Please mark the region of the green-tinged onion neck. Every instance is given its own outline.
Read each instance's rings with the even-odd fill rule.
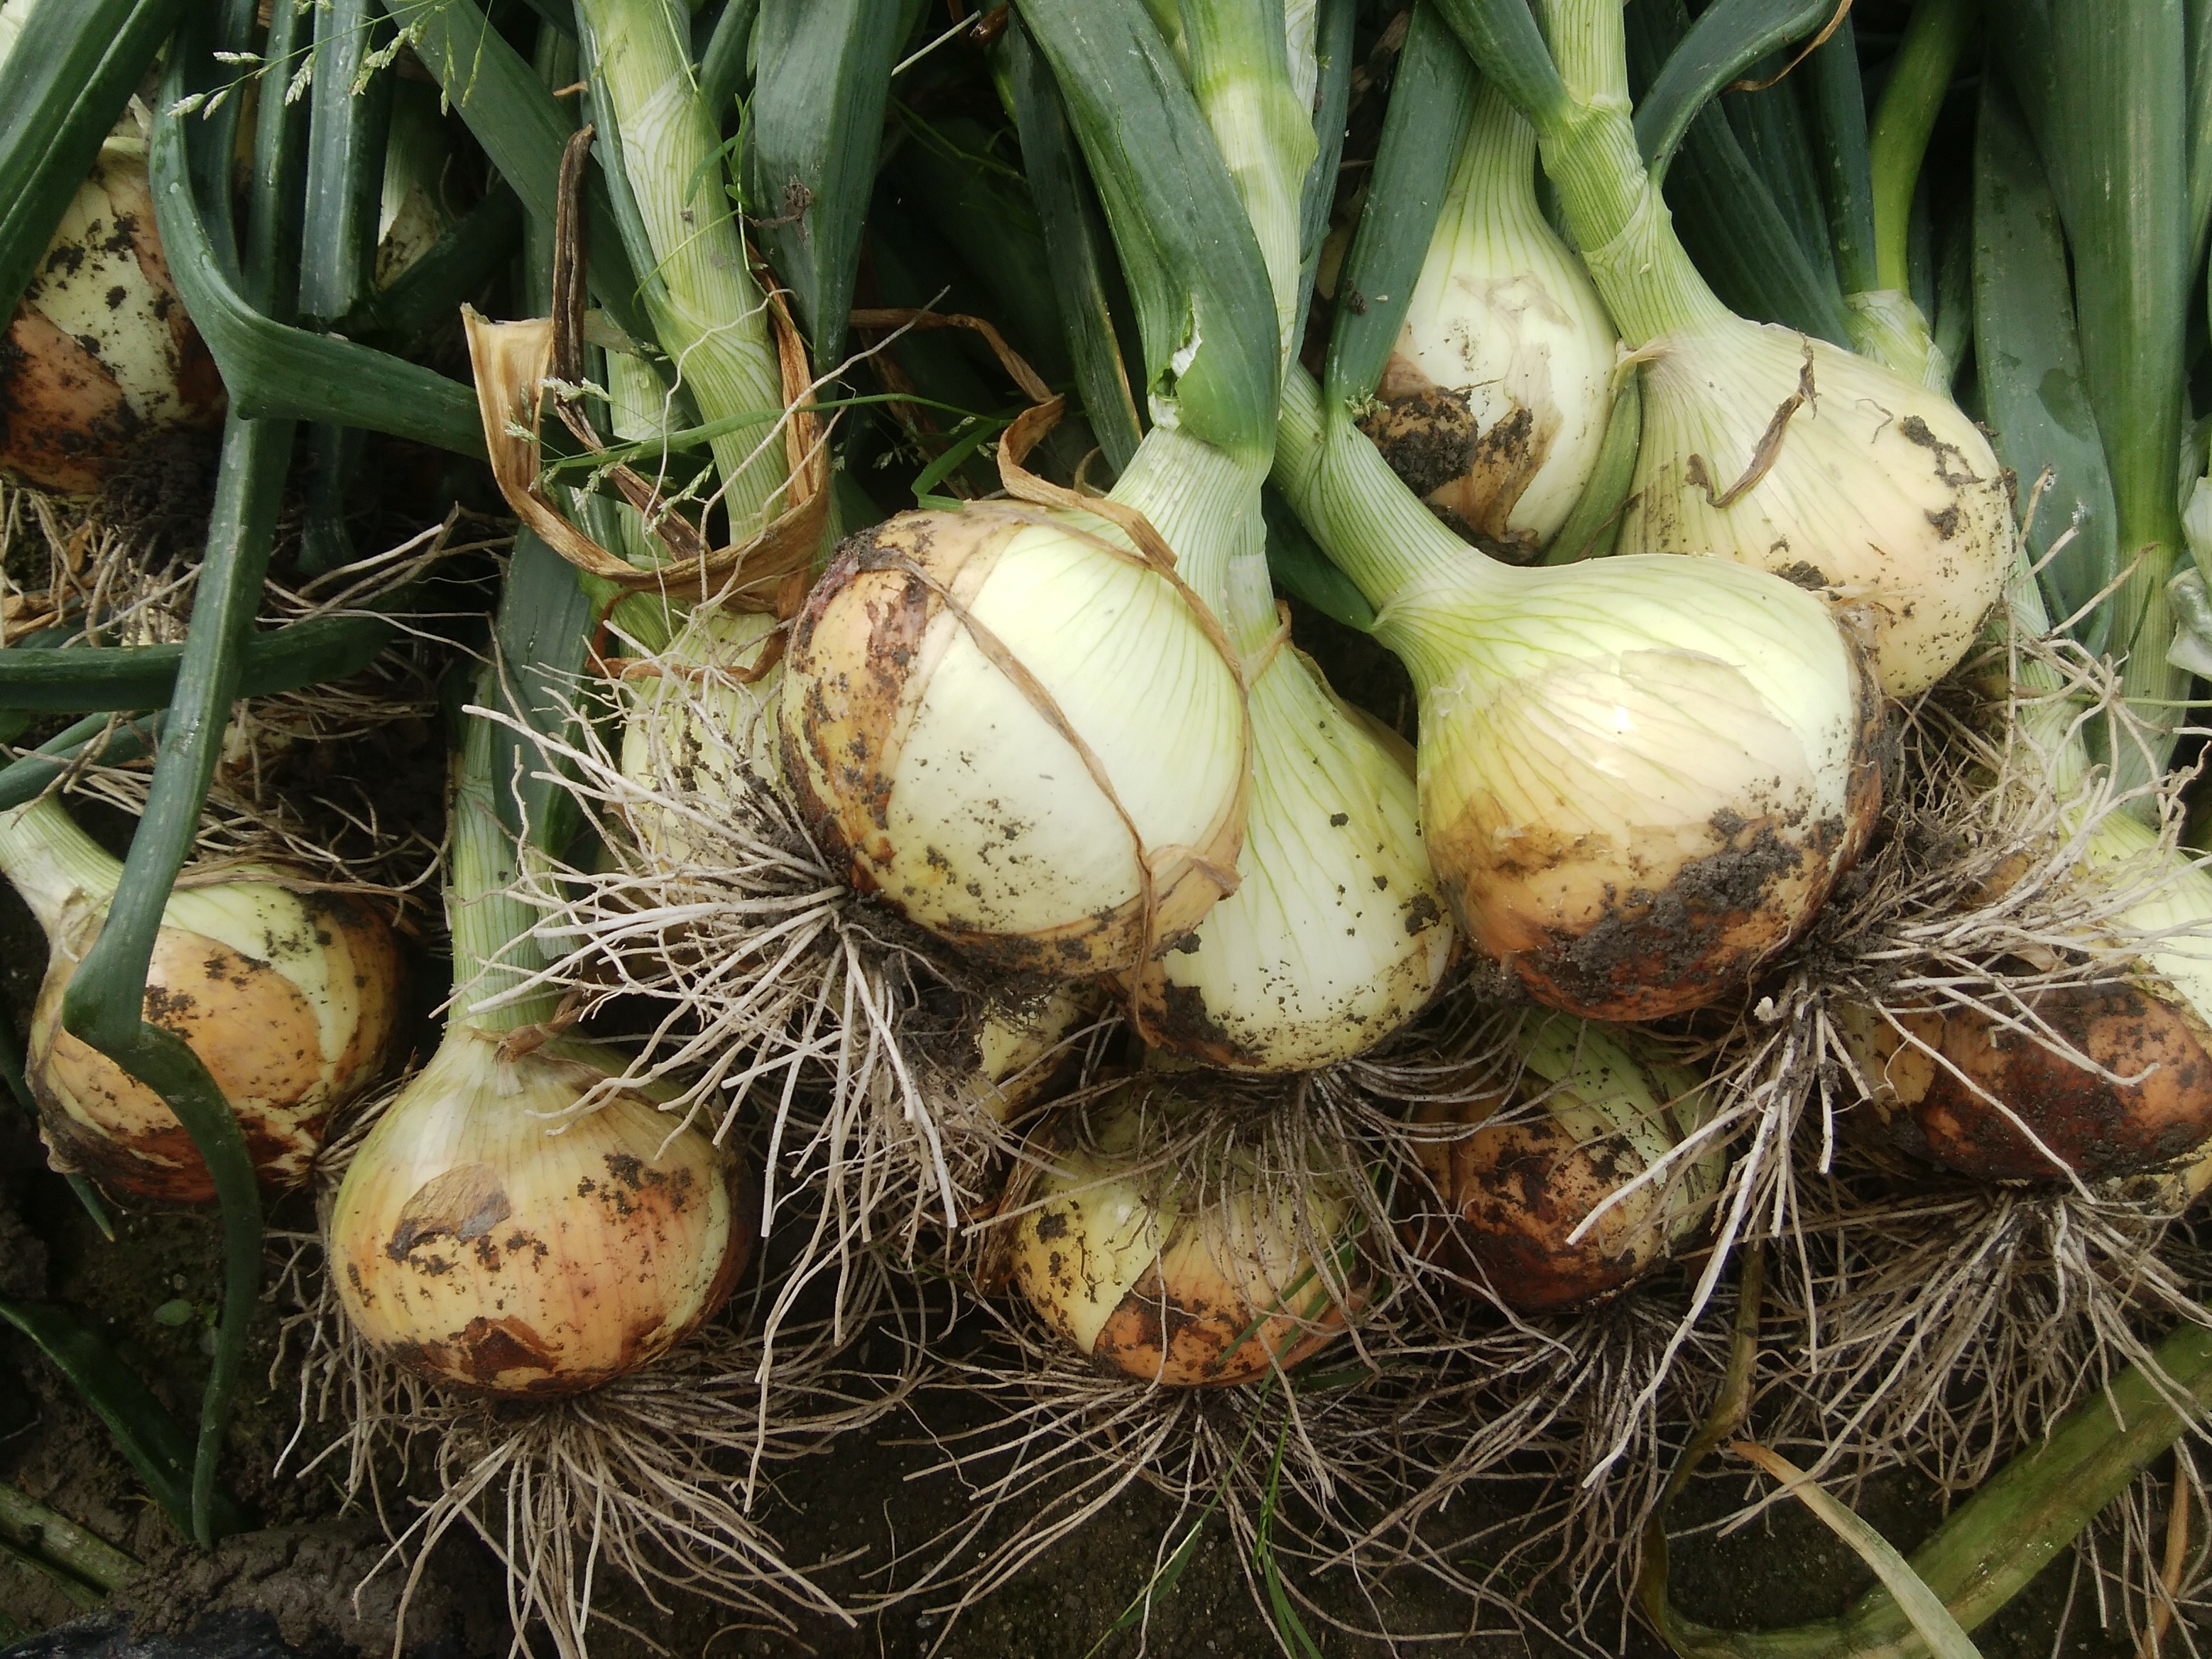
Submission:
[[[538,918],[536,910],[513,894],[520,874],[519,844],[501,823],[494,800],[494,725],[488,718],[469,716],[459,777],[453,793],[451,830],[451,862],[446,907],[452,941],[454,989],[447,1024],[495,1034],[551,1021],[558,1005],[558,993],[544,988],[485,1008],[485,1003],[504,997],[544,965],[546,957],[530,933]]]
[[[1212,445],[1165,426],[1155,426],[1146,434],[1108,498],[1141,513],[1176,555],[1176,573],[1218,617],[1224,616],[1229,563],[1237,550],[1260,537],[1259,489],[1266,471],[1244,465]]]
[[[1324,412],[1321,389],[1304,369],[1295,365],[1286,373],[1272,479],[1329,557],[1355,583],[1378,614],[1375,633],[1395,650],[1401,649],[1390,615],[1393,603],[1424,586],[1438,584],[1475,593],[1494,592],[1511,580],[1503,569],[1456,538],[1408,489],[1342,409]]]
[[[1191,85],[1250,221],[1273,293],[1281,356],[1286,360],[1294,345],[1301,265],[1301,204],[1305,178],[1318,149],[1311,120],[1293,87],[1285,18],[1280,3],[1254,4],[1246,0],[1185,0]],[[1305,21],[1310,51],[1312,19],[1310,8]]]
[[[1533,111],[1546,167],[1589,270],[1626,342],[1638,349],[1658,336],[1725,320],[1730,314],[1695,268],[1676,235],[1659,188],[1650,177],[1637,147],[1626,80],[1626,49],[1620,0],[1544,0],[1548,37],[1569,96],[1556,112]]]
[[[781,379],[763,298],[751,275],[726,191],[718,135],[702,103],[685,46],[674,31],[674,10],[663,0],[579,0],[578,17],[597,45],[599,76],[618,131],[624,173],[652,246],[656,266],[642,287],[656,331],[706,422],[781,409]],[[722,481],[733,539],[745,540],[778,508],[774,499],[787,483],[783,447],[768,420],[722,434],[710,443]]]
[[[72,902],[106,902],[117,890],[123,866],[76,824],[56,797],[47,795],[0,815],[0,866],[50,938]]]

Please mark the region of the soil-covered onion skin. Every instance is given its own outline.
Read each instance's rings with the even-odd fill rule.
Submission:
[[[621,1066],[621,1056],[589,1044],[558,1040],[509,1057],[498,1036],[455,1027],[430,1063],[401,1092],[356,1153],[326,1224],[331,1272],[349,1322],[376,1351],[433,1380],[486,1395],[532,1398],[573,1395],[636,1370],[666,1352],[721,1306],[750,1256],[747,1180],[738,1158],[661,1114],[653,1102],[626,1091],[559,1127],[547,1121]]]
[[[1676,630],[1654,627],[1651,637],[1584,651],[1547,652],[1519,673],[1416,667],[1422,690],[1421,792],[1427,849],[1466,934],[1547,1006],[1590,1018],[1625,1022],[1666,1018],[1708,1004],[1741,985],[1798,935],[1865,844],[1879,810],[1881,703],[1863,654],[1842,635],[1808,642],[1828,659],[1808,664],[1808,678],[1833,669],[1850,690],[1844,720],[1825,708],[1811,719],[1762,695],[1744,667]],[[1560,573],[1628,576],[1630,567],[1613,562]],[[1765,640],[1725,647],[1738,656],[1765,648]]]
[[[399,1026],[402,969],[389,927],[369,907],[344,896],[291,893],[271,884],[239,884],[256,902],[258,952],[173,921],[157,933],[143,1005],[144,1018],[186,1041],[233,1106],[264,1189],[273,1193],[302,1185],[333,1113],[374,1085],[386,1066]],[[60,1025],[61,1000],[105,914],[84,909],[58,935],[33,1011],[26,1074],[40,1109],[41,1131],[57,1166],[83,1173],[118,1200],[153,1206],[188,1206],[213,1202],[215,1185],[191,1136],[160,1097]]]
[[[2212,1029],[2184,1001],[2132,980],[2050,988],[2027,994],[2027,1006],[2056,1036],[2124,1084],[2086,1068],[2046,1042],[1972,1009],[1904,1013],[1899,1018],[1917,1042],[1909,1042],[1886,1021],[1860,1016],[1845,1026],[1873,1089],[1870,1104],[1888,1138],[1907,1150],[1972,1177],[1986,1180],[2097,1180],[2147,1174],[2169,1165],[2212,1137]],[[2051,1150],[2046,1157],[2007,1115],[2009,1111]]]
[[[135,455],[138,444],[161,432],[210,428],[222,417],[225,395],[219,372],[179,301],[158,240],[143,143],[117,137],[107,142],[92,174],[80,189],[0,343],[0,471],[44,489],[66,493],[94,493]]]
[[[1066,1344],[1102,1371],[1170,1387],[1226,1386],[1254,1380],[1309,1358],[1342,1331],[1346,1310],[1318,1282],[1305,1242],[1339,1244],[1351,1219],[1348,1205],[1327,1176],[1269,1182],[1225,1148],[1210,1148],[1174,1167],[1161,1167],[1156,1139],[1182,1109],[1182,1103],[1139,1082],[1103,1103],[1091,1115],[1092,1139],[1080,1142],[1066,1125],[1051,1139],[1055,1165],[1018,1223],[1012,1245],[1015,1284]]]
[[[793,628],[780,720],[783,774],[826,853],[846,865],[852,883],[996,969],[1075,979],[1123,967],[1182,938],[1231,886],[1242,834],[1245,760],[1241,687],[1188,602],[1167,579],[1107,550],[1087,526],[1068,527],[1037,509],[984,503],[956,513],[908,512],[848,540],[814,587]],[[1152,878],[1149,915],[1139,838]]]
[[[1616,1198],[1666,1157],[1702,1111],[1696,1075],[1656,1055],[1632,1036],[1559,1016],[1542,1017],[1517,1035],[1518,1074],[1492,1093],[1424,1105],[1413,1145],[1431,1189],[1402,1227],[1408,1249],[1474,1294],[1486,1292],[1516,1310],[1533,1313],[1591,1303],[1632,1284],[1705,1223],[1705,1201],[1718,1187],[1723,1156],[1717,1147]],[[1598,1217],[1579,1240],[1572,1237],[1594,1214]]]

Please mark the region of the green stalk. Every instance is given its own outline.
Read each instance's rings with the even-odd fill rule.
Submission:
[[[1911,291],[1907,249],[1912,204],[1927,143],[1967,43],[1978,20],[1979,0],[1922,0],[1915,8],[1876,112],[1869,143],[1872,183],[1876,286],[1905,294]]]
[[[118,1589],[140,1570],[137,1561],[79,1524],[29,1498],[9,1482],[0,1481],[0,1539],[70,1573],[72,1577],[101,1593]]]
[[[188,856],[234,699],[246,637],[252,628],[271,550],[294,428],[290,422],[252,420],[234,413],[226,422],[217,489],[176,692],[116,901],[63,999],[63,1025],[159,1094],[184,1124],[210,1170],[222,1207],[226,1272],[223,1308],[202,1413],[191,1484],[191,1533],[204,1547],[215,1538],[217,1464],[260,1283],[262,1224],[258,1191],[245,1139],[221,1089],[182,1038],[143,1018],[146,974],[169,893]],[[262,100],[244,271],[248,303],[274,313],[285,284],[285,249],[297,175],[295,120],[280,99]],[[173,111],[199,55],[190,35],[175,44],[155,130],[176,163],[184,153]],[[283,4],[275,9],[266,56],[281,60],[292,51],[297,13]],[[171,188],[191,188],[173,174]]]
[[[447,1024],[489,1033],[501,1033],[550,1021],[559,1004],[559,992],[547,988],[486,1010],[477,1006],[504,994],[547,963],[548,957],[530,933],[538,917],[535,909],[511,894],[520,872],[523,849],[502,818],[499,797],[504,781],[497,770],[500,725],[482,714],[465,714],[460,762],[452,801],[450,826],[451,864],[446,904],[453,951],[453,998]],[[487,667],[477,687],[479,703],[496,707],[499,693],[497,663]]]
[[[91,647],[0,652],[0,708],[46,713],[151,709],[168,704],[187,648],[180,644],[137,647]],[[395,625],[375,616],[352,615],[318,617],[249,635],[243,648],[238,696],[258,697],[349,676],[368,667],[396,635]]]
[[[1664,201],[1642,162],[1631,113],[1621,8],[1603,0],[1546,0],[1542,8],[1559,83],[1558,94],[1524,102],[1515,86],[1531,79],[1520,66],[1502,62],[1496,54],[1496,16],[1511,9],[1500,0],[1445,0],[1440,7],[1483,70],[1513,95],[1537,131],[1545,166],[1593,277],[1626,343],[1636,349],[1661,335],[1725,320],[1730,313],[1694,267],[1673,229]]]
[[[625,181],[649,241],[654,265],[642,296],[656,336],[708,422],[782,405],[780,375],[763,297],[752,277],[725,181],[719,132],[702,105],[690,64],[687,29],[669,0],[579,0],[578,20],[592,76],[595,110],[617,130]],[[738,428],[712,441],[734,541],[746,540],[776,512],[787,477],[781,443],[769,422]]]
[[[109,714],[96,714],[74,724],[27,754],[0,769],[0,812],[20,806],[38,796],[78,764],[126,764],[151,750],[157,740],[160,716],[136,721],[118,721]]]
[[[1846,15],[1826,43],[1814,52],[1807,65],[1827,207],[1831,244],[1837,261],[1839,283],[1847,295],[1876,289],[1871,163],[1863,85],[1860,76],[1854,24]]]

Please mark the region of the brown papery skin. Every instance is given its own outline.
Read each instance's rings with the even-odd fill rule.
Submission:
[[[1569,1237],[1604,1199],[1644,1172],[1634,1151],[1620,1142],[1579,1142],[1569,1126],[1548,1117],[1482,1127],[1455,1139],[1419,1138],[1414,1149],[1443,1210],[1414,1217],[1403,1226],[1409,1249],[1441,1267],[1472,1294],[1486,1287],[1509,1308],[1532,1313],[1595,1301],[1633,1281],[1659,1260],[1665,1238],[1652,1211],[1656,1188],[1614,1206],[1578,1243]],[[1498,1096],[1475,1101],[1432,1105],[1419,1114],[1423,1123],[1477,1122],[1491,1114]]]
[[[1972,1010],[1909,1013],[1899,1018],[1941,1060],[1905,1042],[1884,1023],[1870,1044],[1881,1081],[1873,1104],[1893,1140],[1961,1174],[1984,1180],[2056,1180],[2068,1170],[2090,1180],[2146,1174],[2174,1162],[2212,1136],[2212,1030],[2185,1005],[2125,981],[2046,988],[2027,997],[2035,1014],[2081,1054],[2131,1083],[2114,1084],[2033,1038]],[[2056,1167],[1984,1094],[2017,1115],[2065,1167]]]
[[[1101,1330],[1091,1358],[1098,1366],[1168,1387],[1225,1386],[1257,1380],[1279,1364],[1286,1370],[1312,1355],[1341,1332],[1344,1311],[1333,1303],[1310,1320],[1283,1314],[1260,1320],[1259,1311],[1190,1244],[1171,1242],[1161,1258],[1125,1296]]]
[[[1492,822],[1484,795],[1470,794],[1452,822],[1426,823],[1426,842],[1436,872],[1469,939],[1516,975],[1541,1004],[1585,1018],[1617,1022],[1663,1018],[1705,1006],[1738,988],[1797,936],[1865,847],[1881,805],[1881,706],[1865,655],[1857,652],[1861,717],[1843,816],[1808,823],[1796,811],[1762,811],[1749,799],[1700,823],[1642,828],[1625,848],[1602,837],[1550,836]]]
[[[235,1112],[261,1185],[271,1194],[302,1185],[332,1113],[374,1083],[386,1066],[398,1029],[402,972],[390,929],[376,914],[343,896],[314,896],[302,901],[355,983],[360,1013],[350,1040],[325,1079],[325,1057],[313,1007],[276,967],[188,929],[164,926],[156,936],[143,1006],[145,1020],[182,1038],[206,1067]],[[112,1196],[149,1205],[185,1206],[214,1202],[214,1182],[190,1134],[159,1096],[61,1026],[61,1001],[95,927],[56,953],[35,1004],[27,1075],[56,1166],[84,1174]]]
[[[814,835],[859,892],[875,893],[905,911],[888,824],[902,745],[944,652],[965,625],[932,584],[960,599],[980,590],[1006,544],[1039,518],[1033,510],[994,514],[986,502],[961,512],[909,511],[848,540],[819,578],[792,628],[781,735],[784,775]],[[1073,921],[1030,933],[1011,933],[958,918],[927,923],[932,931],[995,969],[1069,980],[1133,965],[1148,940],[1142,897]],[[1163,883],[1155,895],[1150,942],[1155,950],[1191,932],[1221,894],[1219,884],[1188,871]],[[1019,823],[1007,823],[993,853],[1011,865],[1024,858]],[[1241,819],[1211,854],[1224,868],[1234,868]]]
[[[1511,512],[1547,459],[1562,421],[1556,406],[1536,410],[1516,401],[1510,413],[1483,429],[1471,411],[1468,395],[1436,384],[1417,366],[1395,352],[1389,360],[1370,409],[1357,422],[1401,479],[1458,534],[1482,550],[1515,563],[1530,563],[1541,551],[1537,536],[1510,525]]]

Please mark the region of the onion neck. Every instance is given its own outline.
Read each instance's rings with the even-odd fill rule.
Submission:
[[[1265,468],[1243,465],[1214,445],[1158,424],[1147,433],[1108,499],[1140,513],[1176,554],[1176,573],[1218,617],[1224,617],[1230,561],[1239,548],[1260,535],[1259,489],[1266,476]]]
[[[1414,496],[1343,409],[1325,411],[1320,387],[1302,368],[1294,365],[1286,374],[1272,478],[1328,556],[1351,578],[1378,613],[1375,633],[1403,655],[1408,618],[1404,604],[1423,590],[1440,587],[1500,605],[1508,605],[1518,574],[1461,542]]]
[[[498,817],[494,793],[494,724],[485,717],[468,717],[460,776],[453,793],[447,913],[452,942],[454,989],[447,1026],[495,1034],[552,1021],[559,1001],[558,992],[545,988],[484,1007],[486,1002],[506,998],[546,963],[545,953],[531,934],[538,917],[534,908],[515,896],[523,851]]]
[[[0,815],[0,866],[51,940],[66,912],[87,900],[102,905],[113,897],[123,866],[77,825],[55,796],[49,794]]]
[[[1557,112],[1537,112],[1545,166],[1590,273],[1623,338],[1635,349],[1659,336],[1728,321],[1733,316],[1695,268],[1676,235],[1660,191],[1644,165],[1635,138],[1626,77],[1626,46],[1620,0],[1544,0],[1542,9],[1552,48],[1569,96]]]

